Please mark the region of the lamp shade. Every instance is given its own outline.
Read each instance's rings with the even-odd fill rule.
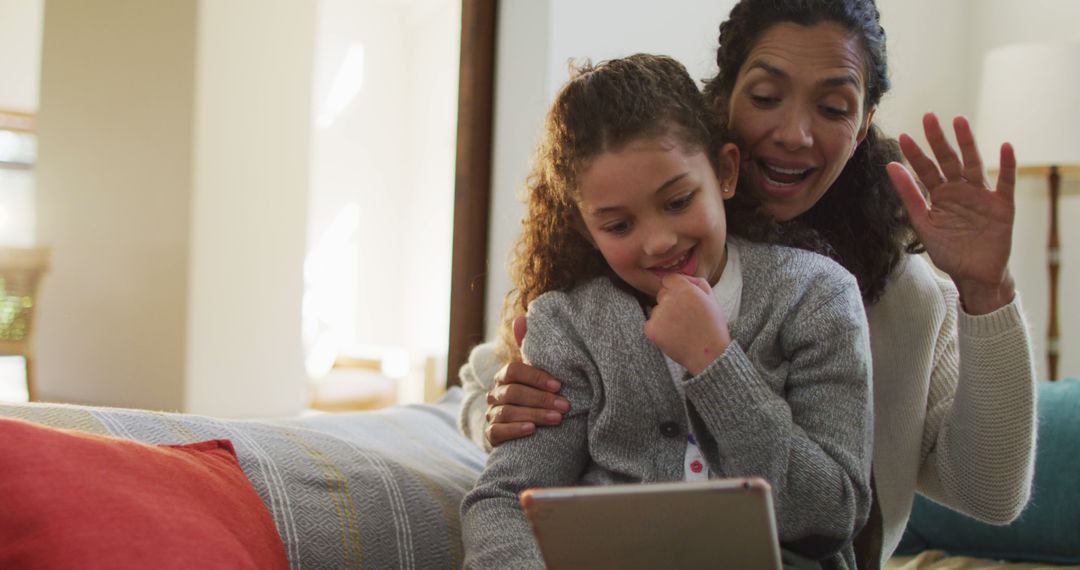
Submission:
[[[1005,141],[1012,143],[1021,170],[1044,168],[1053,165],[1061,167],[1080,167],[1080,43],[1059,43],[1055,44],[1022,44],[1005,46],[989,51],[984,60],[977,119],[977,133],[987,166],[996,167],[998,162],[997,148]]]

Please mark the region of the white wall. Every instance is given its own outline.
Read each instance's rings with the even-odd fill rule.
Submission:
[[[904,131],[919,140],[923,140],[921,116],[931,110],[944,118],[959,114],[971,113],[967,93],[971,80],[970,69],[966,64],[970,33],[967,17],[967,5],[963,2],[932,0],[877,0],[886,34],[890,74],[892,88],[885,96],[875,115],[878,124],[888,135],[897,136]]]
[[[38,107],[42,29],[44,0],[0,0],[0,70],[4,71],[0,85],[0,109],[14,110],[28,112],[36,112]]]
[[[314,58],[315,4],[304,0],[266,2],[262,0],[202,0],[198,6],[191,223],[185,396],[185,411],[218,416],[294,415],[305,406],[307,396],[300,335],[303,260],[307,212],[312,67]]]
[[[448,314],[460,4],[453,0],[228,1],[174,0],[148,4],[134,0],[50,1],[45,19],[42,0],[0,0],[0,71],[0,101],[33,99],[30,105],[9,105],[36,111],[41,23],[47,18],[43,131],[42,241],[55,247],[54,266],[46,281],[38,341],[44,397],[56,400],[189,411],[224,416],[288,415],[307,403],[300,320],[304,253],[348,200],[364,204],[357,217],[366,248],[352,250],[351,318],[359,328],[350,340],[410,346],[420,356],[445,354]],[[340,121],[347,129],[326,131],[324,140],[313,140],[311,129],[321,99],[312,96],[313,79],[326,95],[326,69],[314,69],[318,8],[338,7],[324,12],[321,27],[332,43],[358,28],[366,34],[368,82],[359,100]],[[311,237],[308,233],[308,189],[317,183],[324,192],[311,195]]]
[[[39,241],[53,248],[52,269],[44,280],[36,341],[41,396],[51,400],[182,411],[235,417],[295,414],[307,404],[300,341],[300,308],[308,171],[314,6],[305,0],[265,3],[258,0],[166,0],[150,3],[133,0],[49,0],[45,7],[41,91],[38,183]]]
[[[715,75],[714,48],[719,24],[734,4],[734,0],[671,0],[661,3],[648,0],[592,0],[588,2],[569,0],[511,0],[500,4],[497,53],[491,223],[489,237],[489,260],[485,322],[488,337],[493,336],[500,320],[502,301],[510,286],[506,267],[513,244],[519,234],[520,220],[524,211],[520,197],[530,158],[538,138],[543,119],[551,99],[568,77],[567,60],[589,58],[595,62],[640,52],[649,52],[670,55],[685,63],[692,77],[704,79]]]
[[[552,0],[551,5],[551,38],[549,72],[549,96],[553,97],[567,78],[567,63],[569,59],[591,58],[594,62],[643,52],[669,55],[684,63],[693,78],[704,79],[715,75],[715,47],[719,24],[735,4],[734,0],[675,0],[664,2],[649,0],[631,0],[618,2],[600,1],[582,2],[571,0]]]
[[[334,85],[350,50],[364,53],[360,89],[334,119],[318,125],[313,134],[308,244],[310,259],[306,325],[313,364],[310,372],[317,377],[325,374],[330,363],[321,356],[358,349],[357,345],[391,346],[402,350],[421,365],[425,356],[445,357],[449,322],[454,167],[460,27],[460,3],[452,0],[401,1],[397,0],[323,0],[320,6],[316,74],[315,116],[323,116],[334,95]],[[335,231],[334,219],[349,217],[350,232]]]
[[[461,2],[453,0],[435,0],[418,4],[411,16],[414,37],[424,40],[411,42],[407,53],[411,72],[408,104],[413,108],[409,129],[412,135],[406,170],[412,173],[412,192],[406,204],[408,214],[403,218],[404,246],[409,253],[405,258],[405,298],[402,311],[396,318],[403,320],[406,328],[405,343],[415,355],[446,357],[449,341],[449,328],[457,116],[461,34]],[[441,376],[445,374],[445,365],[435,367]],[[445,378],[435,378],[436,383],[445,384]]]
[[[486,325],[489,338],[497,328],[502,299],[509,287],[505,266],[523,211],[518,197],[547,104],[564,79],[567,57],[589,57],[596,60],[642,51],[666,53],[682,60],[695,77],[708,77],[714,70],[713,58],[718,25],[727,15],[735,1],[623,2],[613,0],[529,2],[510,0],[501,5],[497,68],[495,138]],[[921,116],[931,110],[946,118],[962,113],[974,119],[982,56],[988,49],[1008,43],[1080,39],[1080,3],[1073,0],[1038,0],[1026,3],[1009,0],[971,0],[945,3],[938,0],[877,0],[887,34],[893,88],[880,105],[876,118],[885,131],[894,136],[904,131],[922,141]],[[1045,336],[1047,296],[1045,247],[1046,217],[1045,181],[1024,179],[1019,184],[1012,266],[1031,323],[1040,375],[1045,377]],[[1059,375],[1080,375],[1080,301],[1064,293],[1080,285],[1080,253],[1070,251],[1070,244],[1080,243],[1075,224],[1062,223],[1063,263],[1059,294],[1062,352]],[[1067,196],[1062,204],[1061,220],[1080,219],[1080,196]],[[1080,182],[1069,182],[1064,189],[1080,193]],[[984,155],[997,150],[984,148]]]
[[[1014,43],[1080,41],[1080,2],[1073,0],[1032,0],[1024,2],[1005,0],[968,0],[971,30],[967,63],[972,71],[971,87],[968,91],[970,109],[975,110],[978,87],[981,81],[983,56],[993,48]],[[1035,345],[1036,362],[1042,379],[1048,376],[1045,352],[1048,318],[1048,276],[1046,250],[1049,205],[1046,180],[1039,177],[1020,177],[1017,186],[1017,219],[1011,263],[1011,271],[1022,294]],[[1080,376],[1080,300],[1069,293],[1080,288],[1080,227],[1074,222],[1080,219],[1080,180],[1068,180],[1063,185],[1064,195],[1060,201],[1059,226],[1061,245],[1061,266],[1059,275],[1058,318],[1061,347],[1057,376]],[[998,152],[984,143],[983,155]],[[1079,68],[1060,73],[1080,73]]]
[[[0,110],[35,113],[38,107],[43,9],[43,0],[0,0],[0,91]],[[17,247],[28,247],[34,244],[36,218],[34,198],[35,177],[33,171],[0,170],[0,246]]]
[[[549,70],[551,38],[551,0],[511,0],[500,3],[498,14],[496,49],[491,194],[485,312],[485,326],[487,337],[493,337],[498,328],[503,298],[510,288],[506,264],[519,231],[523,208],[519,197],[542,120],[547,108],[550,82],[547,74],[539,70]]]
[[[37,186],[38,242],[53,247],[51,269],[42,282],[36,338],[39,391],[43,399],[166,409],[181,409],[185,368],[186,303],[188,298],[189,216],[190,201],[196,5],[189,0],[168,0],[150,4],[133,0],[49,0],[45,6],[42,60]]]

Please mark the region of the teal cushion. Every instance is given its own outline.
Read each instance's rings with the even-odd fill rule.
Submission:
[[[985,524],[951,510],[921,496],[917,496],[907,528],[897,554],[913,554],[926,549],[941,549],[950,554],[1007,560],[1075,564],[1080,563],[1080,379],[1067,379],[1061,381],[1040,383],[1038,390],[1038,440],[1035,475],[1031,499],[1023,514],[1010,525],[1000,526]]]

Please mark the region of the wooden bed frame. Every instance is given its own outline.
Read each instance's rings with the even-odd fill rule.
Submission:
[[[484,331],[490,191],[491,181],[495,46],[497,19],[497,0],[463,0],[462,11],[454,213],[449,344],[447,360],[447,387],[459,385],[457,370],[466,360],[472,347],[484,340]]]

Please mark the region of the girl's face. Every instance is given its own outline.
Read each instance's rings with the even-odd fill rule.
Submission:
[[[689,151],[674,137],[641,138],[630,143],[619,151],[603,153],[593,161],[579,178],[579,209],[587,236],[619,277],[641,292],[655,297],[665,273],[678,273],[705,278],[713,285],[718,280],[726,260],[726,224],[723,201],[733,196],[738,172],[738,151],[734,145],[725,145],[720,152],[720,167],[729,174],[719,179],[708,156],[702,151]]]
[[[834,183],[859,144],[865,138],[873,113],[864,109],[865,79],[863,52],[858,39],[836,24],[824,23],[808,27],[783,22],[768,29],[754,45],[739,71],[729,105],[729,126],[744,144],[744,173],[751,188],[768,212],[781,221],[791,219],[809,210]]]

